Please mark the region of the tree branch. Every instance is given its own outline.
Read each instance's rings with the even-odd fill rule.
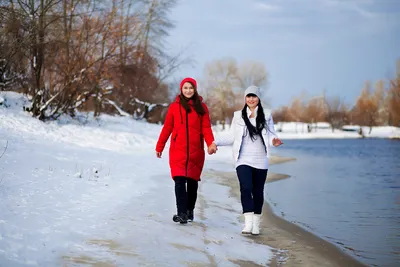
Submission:
[[[6,141],[6,145],[4,149],[4,150],[0,156],[1,159],[2,157],[5,153],[8,147],[8,140]]]

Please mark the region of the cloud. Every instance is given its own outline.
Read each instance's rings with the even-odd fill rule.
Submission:
[[[366,9],[365,6],[367,4],[373,4],[373,2],[369,0],[363,0],[365,1],[359,0],[345,0],[347,1],[339,0],[324,0],[324,4],[331,7],[336,7],[340,9],[348,10],[353,11],[365,18],[376,18],[377,14],[373,12]]]
[[[280,9],[280,7],[276,5],[264,3],[259,2],[255,2],[253,5],[254,8],[258,10],[265,11],[275,11]]]

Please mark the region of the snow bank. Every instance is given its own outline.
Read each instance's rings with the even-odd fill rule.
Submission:
[[[0,156],[7,144],[7,149],[0,159],[0,266],[76,266],[85,265],[118,266],[185,266],[189,263],[201,266],[220,264],[224,266],[236,266],[233,262],[242,261],[265,266],[271,261],[272,249],[240,235],[241,225],[239,220],[241,206],[237,200],[229,197],[229,188],[207,181],[200,184],[199,197],[194,224],[182,226],[173,222],[172,217],[176,210],[173,184],[168,165],[168,157],[155,158],[154,146],[162,126],[136,121],[126,117],[101,116],[97,119],[82,116],[75,119],[65,117],[57,121],[44,123],[25,114],[21,109],[27,100],[19,95],[10,93],[1,99],[1,103],[7,103],[7,108],[0,107]]]

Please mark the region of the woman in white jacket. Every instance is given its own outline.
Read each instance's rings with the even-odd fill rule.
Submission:
[[[215,140],[216,146],[233,145],[233,154],[236,170],[240,185],[241,200],[245,222],[245,226],[241,234],[249,234],[258,235],[262,208],[264,201],[264,185],[267,178],[269,150],[271,144],[276,147],[282,144],[281,140],[277,136],[275,132],[272,116],[270,111],[262,107],[260,100],[260,89],[255,86],[250,86],[245,91],[245,104],[243,110],[234,112],[234,114],[229,135],[222,135]]]

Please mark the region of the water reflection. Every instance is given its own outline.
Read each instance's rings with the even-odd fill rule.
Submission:
[[[286,164],[273,166],[273,171],[288,174],[293,178],[275,183],[269,184],[266,191],[267,199],[277,204],[273,207],[277,214],[285,214],[285,219],[292,221],[339,246],[344,250],[370,265],[383,266],[395,266],[399,263],[400,239],[400,142],[389,140],[369,140],[287,140],[279,151],[281,156],[295,156],[297,160]]]

